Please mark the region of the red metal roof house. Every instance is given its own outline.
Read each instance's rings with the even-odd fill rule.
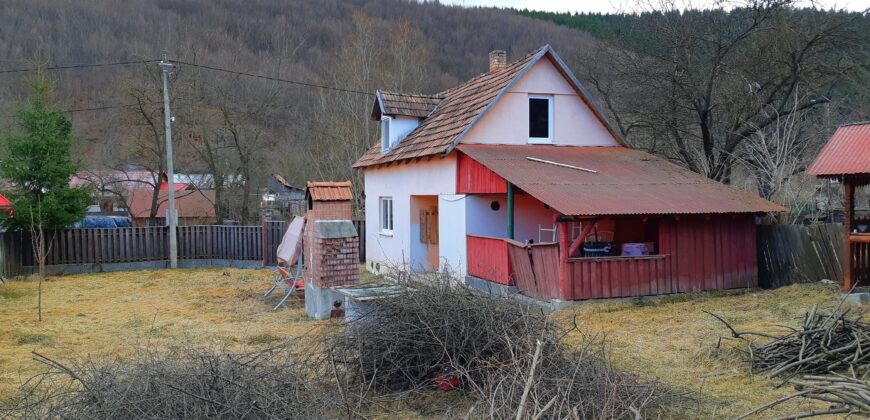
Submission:
[[[372,118],[381,122],[382,139],[353,165],[365,172],[367,269],[377,272],[401,265],[417,271],[451,268],[470,282],[509,286],[535,298],[568,300],[675,293],[691,291],[751,287],[756,285],[755,215],[784,210],[781,206],[713,181],[649,153],[628,148],[581,85],[551,47],[546,46],[510,64],[503,51],[490,52],[490,70],[457,87],[432,95],[377,92]]]

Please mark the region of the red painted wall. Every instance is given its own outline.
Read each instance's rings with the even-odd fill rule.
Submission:
[[[569,285],[570,295],[562,299],[583,299],[667,294],[703,290],[717,290],[757,286],[757,264],[755,238],[755,224],[753,215],[713,215],[709,216],[681,216],[678,220],[671,216],[661,218],[659,226],[659,253],[667,256],[641,259],[569,260]]]
[[[508,244],[505,239],[467,235],[467,247],[468,275],[506,285],[513,285],[511,269],[508,253]]]
[[[457,168],[457,185],[456,194],[475,193],[507,193],[507,182],[488,168],[460,152],[458,153]]]

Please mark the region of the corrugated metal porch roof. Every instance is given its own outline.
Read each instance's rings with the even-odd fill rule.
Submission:
[[[656,214],[764,213],[786,211],[783,207],[747,192],[735,189],[709,179],[649,153],[624,147],[589,147],[470,145],[460,144],[458,149],[516,186],[565,215],[588,216],[601,215]],[[590,169],[595,173],[528,160],[529,157]]]
[[[825,177],[848,175],[870,174],[870,122],[866,122],[840,126],[823,148],[811,166],[807,170],[807,174]]]

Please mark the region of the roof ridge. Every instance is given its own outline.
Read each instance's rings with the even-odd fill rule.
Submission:
[[[484,77],[504,72],[510,68],[520,63],[521,61],[526,60],[536,55],[545,49],[549,47],[549,43],[507,64],[503,69],[493,72],[488,71],[480,73],[477,75],[460,84],[437,93],[438,95],[443,94],[446,96],[447,92],[453,91],[470,84]]]
[[[410,93],[394,91],[390,91],[381,89],[377,89],[383,94],[389,94],[396,95],[411,96],[426,97],[436,99],[444,99],[436,94]]]

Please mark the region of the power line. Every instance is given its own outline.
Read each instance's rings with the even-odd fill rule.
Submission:
[[[374,94],[367,92],[330,86],[279,78],[251,73],[243,72],[205,65],[186,62],[185,61],[175,60],[175,63],[202,68],[215,71],[238,75],[256,78],[308,87],[351,93],[360,94],[370,96],[374,96]]]
[[[68,113],[95,111],[114,109],[137,107],[141,104],[136,104],[120,104],[86,108],[77,108],[61,110],[58,110],[59,112]],[[162,103],[162,101],[150,101],[141,103],[144,105]],[[12,118],[16,115],[0,115],[0,118]]]
[[[63,65],[39,68],[29,68],[5,70],[0,70],[0,74],[33,72],[35,71],[52,70],[60,70],[69,69],[86,68],[103,67],[123,65],[140,64],[156,62],[160,60],[139,60],[135,61],[127,61],[104,63],[78,64],[70,65]]]

